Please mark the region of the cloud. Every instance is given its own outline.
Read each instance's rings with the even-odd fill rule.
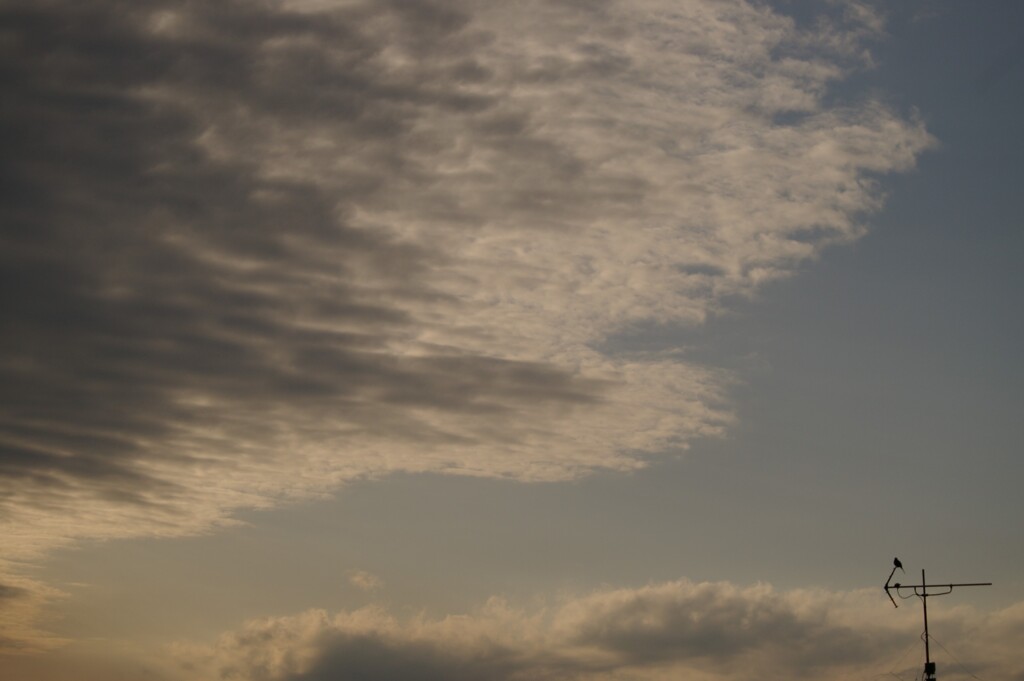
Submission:
[[[682,580],[633,589],[603,590],[531,610],[517,609],[501,599],[493,599],[475,613],[438,619],[415,617],[402,620],[377,607],[331,615],[315,609],[295,616],[252,620],[238,631],[226,633],[212,646],[178,645],[176,655],[194,677],[268,681],[330,679],[602,679],[744,679],[753,673],[768,679],[819,678],[863,678],[917,667],[916,654],[910,663],[904,659],[908,645],[918,645],[919,612],[885,610],[884,598],[874,590],[841,593],[818,590],[780,591],[764,584],[744,588],[728,583],[698,583]],[[1017,668],[1014,653],[1021,620],[1019,606],[986,615],[970,609],[947,613],[937,628],[958,635],[969,629],[985,633],[983,646],[971,643],[952,646],[974,664],[974,653],[984,651],[989,664],[967,668],[1001,677]],[[943,651],[936,651],[947,677],[958,678],[960,672]]]
[[[67,595],[51,586],[37,580],[30,579],[18,574],[7,574],[5,578],[6,583],[0,584],[0,652],[10,655],[25,655],[41,652],[67,643],[67,639],[52,634],[35,624],[46,610],[47,606]]]
[[[363,570],[356,570],[348,573],[348,580],[350,584],[363,591],[370,592],[376,591],[382,588],[384,584],[383,580],[379,577],[370,572]]]
[[[882,205],[877,176],[908,169],[932,140],[922,127],[872,100],[825,107],[828,85],[861,64],[866,23],[828,23],[806,31],[762,5],[743,2],[387,2],[383,1],[73,2],[5,2],[2,13],[5,81],[0,252],[0,518],[10,561],[36,560],[55,546],[86,537],[171,536],[206,531],[230,520],[231,512],[324,493],[351,479],[404,470],[535,480],[565,480],[599,468],[629,471],[649,456],[722,431],[730,422],[727,374],[671,355],[600,352],[604,338],[644,321],[696,325],[731,297],[750,295],[765,282],[789,275],[827,246],[859,237],[864,216]]]
[[[0,601],[19,598],[25,595],[25,588],[13,586],[12,585],[0,584]]]

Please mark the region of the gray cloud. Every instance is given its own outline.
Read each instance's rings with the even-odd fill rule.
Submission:
[[[520,668],[521,662],[516,660],[514,654],[497,648],[467,660],[436,645],[412,643],[408,645],[398,642],[392,642],[377,636],[368,635],[351,637],[343,636],[331,641],[329,651],[308,671],[287,677],[296,681],[326,681],[330,679],[374,679],[378,678],[407,679],[415,681],[466,681],[489,678],[494,679],[508,678],[513,671]]]
[[[0,631],[5,632],[0,638],[0,649],[6,653],[34,653],[67,642],[62,639],[33,626],[48,603],[64,595],[49,585],[18,575],[8,575],[9,581],[0,585]]]
[[[880,627],[853,626],[830,616],[828,609],[833,596],[818,593],[823,602],[815,603],[802,594],[777,592],[767,586],[739,589],[727,584],[703,584],[671,583],[637,590],[624,590],[595,596],[571,607],[578,610],[569,619],[576,631],[573,642],[619,653],[623,664],[646,665],[679,661],[732,667],[741,662],[769,654],[777,664],[789,668],[791,674],[807,673],[816,668],[855,665],[890,652],[891,631]]]
[[[20,587],[13,586],[4,584],[0,584],[0,601],[20,598],[26,595],[26,590]]]
[[[296,35],[350,46],[356,63],[381,45],[367,45],[353,26],[359,15],[331,21],[244,4],[178,8],[189,13],[197,35],[166,41],[143,31],[155,11],[114,4],[8,10],[3,22],[16,37],[5,62],[14,74],[8,125],[7,190],[3,258],[3,473],[17,485],[30,482],[48,497],[85,493],[127,502],[158,504],[183,492],[147,465],[156,460],[200,466],[205,456],[239,455],[245,445],[302,421],[320,421],[327,434],[339,429],[424,441],[447,441],[460,434],[441,432],[407,413],[416,407],[494,417],[509,410],[506,401],[579,404],[598,400],[600,382],[581,380],[554,366],[442,349],[410,358],[387,350],[412,324],[399,302],[437,296],[416,273],[442,261],[437,252],[346,225],[346,206],[310,182],[265,179],[244,163],[212,159],[195,144],[204,123],[174,104],[150,102],[137,91],[149,87],[207,88],[295,123],[316,116],[341,116],[357,141],[371,134],[381,119],[359,113],[375,101],[422,99],[423,93],[377,84],[372,73],[335,84],[334,94],[317,87],[316,78],[359,72],[358,64],[344,64],[318,77],[310,52],[288,53],[270,65],[274,87],[262,87],[256,47],[266,40]],[[451,22],[420,9],[417,15],[441,31]]]
[[[184,534],[229,521],[231,509],[263,506],[328,490],[352,478],[404,469],[552,481],[597,468],[628,469],[643,465],[642,457],[724,429],[731,417],[724,398],[728,376],[666,355],[614,356],[594,350],[608,334],[648,319],[697,324],[727,296],[747,295],[767,280],[789,275],[826,245],[858,237],[860,216],[879,207],[879,194],[867,175],[906,169],[931,141],[922,128],[871,102],[824,109],[826,85],[856,65],[861,25],[811,34],[762,7],[738,1],[720,3],[394,2],[54,2],[8,2],[0,11],[4,81],[0,278],[0,512],[13,559],[27,559],[74,538]]]
[[[604,590],[580,597],[563,599],[547,607],[518,609],[496,598],[476,612],[437,619],[416,617],[401,620],[378,608],[331,614],[314,610],[294,616],[253,620],[210,645],[179,644],[173,652],[179,664],[188,665],[193,678],[223,678],[253,681],[336,679],[639,679],[700,678],[728,680],[749,678],[752,670],[764,678],[866,678],[889,669],[904,672],[906,646],[917,642],[920,624],[918,611],[878,613],[885,605],[874,590],[843,593],[820,591],[779,591],[765,585],[743,588],[730,584],[677,581],[633,589]],[[1021,622],[1019,605],[987,615],[967,608],[945,614],[939,626],[952,637],[965,630],[986,631],[979,641],[955,646],[971,669],[997,676],[1012,676],[1017,666],[1015,648]],[[944,657],[949,677],[957,674]]]

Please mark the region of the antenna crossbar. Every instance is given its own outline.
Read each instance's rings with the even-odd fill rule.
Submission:
[[[938,584],[933,583],[925,584],[906,584],[898,583],[890,585],[886,588],[892,589],[929,588],[947,588],[971,586],[985,586],[992,585],[991,581],[984,583],[968,583]],[[941,594],[927,594],[930,595],[943,595]]]

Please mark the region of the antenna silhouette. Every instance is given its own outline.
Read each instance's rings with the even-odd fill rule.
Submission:
[[[981,583],[927,584],[923,568],[921,572],[921,584],[904,585],[898,582],[894,584],[889,584],[897,569],[904,570],[898,558],[894,558],[894,566],[883,588],[895,607],[898,606],[890,591],[895,590],[897,595],[904,599],[916,596],[921,599],[923,608],[924,628],[923,638],[925,646],[926,658],[923,681],[935,681],[936,665],[930,658],[930,645],[928,627],[928,618],[927,599],[930,597],[947,595],[951,593],[955,587],[984,586],[992,585],[991,582]],[[901,589],[913,589],[912,593],[905,596],[901,593]],[[945,590],[938,592],[929,592],[928,587]]]

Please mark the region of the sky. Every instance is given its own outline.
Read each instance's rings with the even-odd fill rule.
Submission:
[[[890,603],[881,588],[897,555],[906,568],[894,581],[984,582],[930,602],[931,651],[942,679],[1024,679],[1018,648],[1024,625],[1022,501],[1024,420],[1022,179],[1024,99],[1023,5],[1009,1],[485,0],[0,1],[0,133],[0,672],[24,680],[293,681],[340,679],[608,681],[915,678],[924,660],[919,599]]]

